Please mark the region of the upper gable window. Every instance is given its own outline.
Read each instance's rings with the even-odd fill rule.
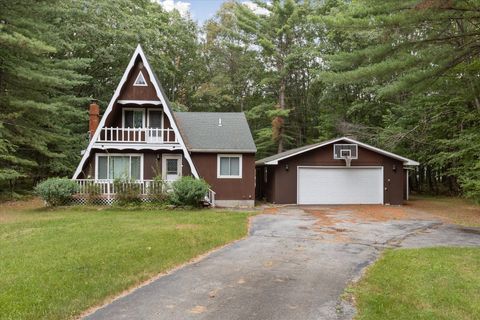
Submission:
[[[145,126],[145,110],[143,109],[129,108],[123,108],[123,127],[126,128],[144,128]]]
[[[140,71],[133,85],[136,86],[148,86],[148,85],[144,76],[142,72],[143,71]]]

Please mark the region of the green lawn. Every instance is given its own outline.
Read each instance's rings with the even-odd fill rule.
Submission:
[[[383,257],[369,269],[364,277],[360,282],[350,289],[356,300],[358,311],[357,319],[382,319],[403,319],[407,320],[418,319],[449,319],[480,319],[480,248],[428,248],[426,249],[404,249],[387,251]]]
[[[470,200],[456,197],[434,196],[427,196],[424,195],[412,197],[410,201],[407,201],[406,208],[410,208],[415,209],[429,213],[439,217],[449,223],[465,225],[465,226],[480,227],[480,205],[477,204]]]
[[[248,213],[208,211],[134,211],[86,209],[73,208],[53,211],[34,209],[10,211],[0,209],[0,319],[68,319],[120,292],[211,249],[246,235]]]

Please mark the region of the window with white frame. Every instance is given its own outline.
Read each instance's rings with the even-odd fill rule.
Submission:
[[[124,108],[123,111],[123,127],[126,128],[141,128],[145,127],[145,111],[144,109]]]
[[[105,154],[98,154],[96,164],[96,180],[111,180],[116,179],[141,180],[143,179],[142,170],[142,155],[116,154],[117,155]]]
[[[217,164],[218,168],[217,169],[217,178],[242,178],[242,155],[218,155]]]
[[[136,86],[148,86],[148,85],[142,72],[143,71],[140,71],[133,85]]]

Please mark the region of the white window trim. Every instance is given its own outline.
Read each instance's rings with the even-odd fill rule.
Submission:
[[[148,86],[147,80],[146,79],[142,71],[140,70],[133,84],[133,86]],[[141,74],[145,82],[145,84],[137,84],[138,78],[139,80],[139,78]]]
[[[147,126],[149,129],[150,125],[150,111],[160,111],[161,113],[161,129],[164,129],[164,113],[162,108],[148,108],[147,111]]]
[[[220,179],[241,179],[243,174],[243,155],[239,154],[218,154],[217,157],[217,178]],[[220,159],[223,157],[238,157],[239,159],[239,174],[238,176],[232,175],[221,175],[220,166]]]
[[[166,180],[167,176],[166,160],[169,159],[176,159],[178,160],[177,165],[179,176],[182,177],[183,175],[182,171],[183,167],[182,161],[183,163],[182,154],[162,154],[162,179],[165,180]]]
[[[142,121],[142,127],[140,128],[145,128],[146,120],[146,113],[145,108],[122,108],[122,127],[125,128],[126,128],[125,123],[126,118],[125,117],[125,111],[141,111],[143,112]]]
[[[98,176],[98,169],[99,157],[104,156],[109,157],[114,156],[112,157],[119,156],[127,156],[131,157],[133,156],[137,157],[140,156],[140,179],[136,181],[143,181],[144,179],[144,154],[142,153],[96,153],[95,156],[95,181],[112,181],[115,179],[99,179]],[[109,172],[109,166],[110,162],[108,158],[107,161],[107,176]],[[130,159],[129,175],[131,178],[131,161]]]

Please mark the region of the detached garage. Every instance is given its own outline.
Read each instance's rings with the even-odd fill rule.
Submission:
[[[349,138],[344,137],[283,152],[256,162],[256,198],[279,204],[302,204],[306,205],[321,204],[402,204],[404,200],[408,198],[408,167],[419,165],[417,162]]]

